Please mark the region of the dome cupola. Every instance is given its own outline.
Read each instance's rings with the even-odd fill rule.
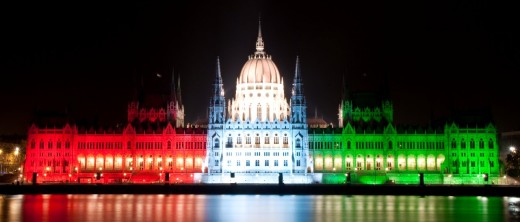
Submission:
[[[264,49],[264,43],[262,38],[261,29],[261,25],[259,24],[258,36],[256,43],[256,52],[252,55],[248,57],[248,61],[244,64],[239,77],[239,83],[281,83],[280,73],[275,63],[271,60],[271,56],[267,55]]]

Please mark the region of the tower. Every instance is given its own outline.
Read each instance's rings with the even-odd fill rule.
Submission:
[[[181,85],[180,74],[177,80],[176,98],[175,96],[176,102],[176,123],[176,127],[184,127],[184,118],[185,120],[184,106],[182,102],[181,89]],[[173,86],[173,81],[172,84]]]
[[[215,79],[213,83],[213,88],[209,106],[208,126],[207,145],[206,165],[209,173],[216,173],[221,172],[222,166],[222,154],[221,149],[223,144],[222,140],[224,132],[224,125],[226,113],[225,112],[226,107],[225,100],[222,77],[221,78],[220,62],[217,56],[216,66]]]
[[[290,102],[290,106],[291,114],[290,120],[292,127],[293,149],[293,172],[297,172],[302,173],[306,171],[307,165],[308,148],[307,144],[308,132],[307,128],[306,103],[305,98],[303,94],[303,85],[300,70],[299,58],[297,56],[296,60],[295,73],[293,83],[292,94]]]
[[[171,80],[170,85],[170,93],[169,100],[167,106],[167,117],[168,121],[170,121],[175,128],[176,124],[175,121],[177,117],[176,106],[176,94],[175,83],[174,70],[172,70]]]
[[[175,85],[175,80],[174,71],[172,71],[171,81],[170,86],[170,94],[167,106],[167,118],[172,124],[172,126],[179,128],[184,126],[184,107],[182,103],[181,97],[180,82],[180,77],[178,77],[177,85],[177,89]]]
[[[338,109],[338,124],[340,128],[343,128],[350,119],[351,121],[353,109],[352,104],[352,100],[350,95],[350,91],[348,85],[347,79],[344,75],[343,79],[342,90],[342,99]]]
[[[292,96],[290,101],[291,111],[291,123],[293,124],[293,128],[306,128],[306,103],[305,98],[303,94],[303,85],[301,76],[300,71],[299,63],[299,59],[297,56],[296,61],[295,74],[293,84],[292,92]]]

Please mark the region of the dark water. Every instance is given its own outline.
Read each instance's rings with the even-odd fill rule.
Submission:
[[[520,221],[520,198],[510,197],[448,197],[428,196],[424,197],[412,196],[328,196],[316,195],[312,196],[240,195],[16,195],[12,196],[0,196],[0,221],[260,221],[264,222],[275,221],[415,221]]]

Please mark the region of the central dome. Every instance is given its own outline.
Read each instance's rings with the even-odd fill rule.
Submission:
[[[277,67],[269,55],[264,52],[264,43],[262,39],[260,25],[259,23],[258,37],[256,43],[256,50],[253,55],[249,56],[241,71],[240,75],[237,80],[236,91],[235,97],[230,102],[228,108],[228,113],[233,121],[252,121],[269,122],[286,120],[290,112],[290,108],[285,98],[283,80]]]
[[[258,37],[256,43],[256,51],[253,56],[249,56],[248,61],[244,65],[241,71],[239,79],[239,83],[281,83],[280,73],[277,67],[271,59],[264,51],[264,44],[261,33],[261,27],[259,23]]]
[[[248,60],[244,65],[241,71],[239,79],[239,83],[280,83],[281,81],[280,74],[278,69],[274,62],[271,60],[270,56],[255,54],[254,56],[250,56]]]

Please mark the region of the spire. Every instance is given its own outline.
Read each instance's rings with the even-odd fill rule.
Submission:
[[[138,92],[138,99],[137,97],[138,102],[142,102],[144,101],[145,93],[144,80],[144,76],[145,75],[141,74],[140,79],[140,84]]]
[[[305,98],[303,94],[303,86],[302,79],[300,71],[299,57],[297,57],[296,60],[295,74],[293,83],[292,96],[290,101],[291,107],[291,122],[294,124],[301,124],[305,125],[305,126],[299,126],[305,128],[306,126],[306,105]]]
[[[215,84],[222,84],[221,70],[220,65],[219,57],[217,56],[216,72]]]
[[[220,64],[219,57],[217,57],[216,66],[216,70],[215,79],[213,85],[213,94],[210,100],[209,115],[209,124],[222,124],[226,115],[225,112],[226,107],[224,94],[223,83],[221,75]]]
[[[263,55],[265,54],[264,49],[264,43],[262,38],[261,27],[261,21],[259,17],[258,34],[258,35],[256,43],[256,50],[255,55]]]
[[[171,80],[170,89],[170,101],[173,101],[177,99],[176,96],[175,81],[174,72],[174,68],[172,68]]]
[[[350,100],[350,91],[348,85],[348,71],[346,75],[347,76],[343,75],[342,84],[342,99],[345,100]]]
[[[179,106],[183,105],[182,104],[181,92],[181,88],[180,81],[181,83],[180,77],[180,73],[177,80],[177,92],[176,96],[177,96],[176,98],[178,102]],[[172,83],[173,85],[173,82]]]
[[[302,79],[300,71],[299,57],[297,55],[296,61],[295,74],[293,84],[293,95],[303,95],[302,83]]]

